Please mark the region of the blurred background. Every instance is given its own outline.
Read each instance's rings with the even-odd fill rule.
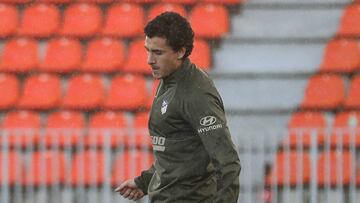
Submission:
[[[191,60],[210,74],[223,98],[231,134],[237,148],[242,165],[239,203],[266,202],[315,202],[356,203],[360,201],[360,110],[360,45],[358,39],[360,35],[360,1],[342,0],[107,0],[0,0],[0,203],[29,203],[128,202],[112,191],[124,180],[139,175],[142,170],[148,168],[153,161],[151,143],[147,129],[148,114],[158,82],[153,80],[145,58],[143,26],[156,15],[164,11],[175,11],[188,18],[195,32],[196,37]],[[148,202],[146,197],[138,202]]]

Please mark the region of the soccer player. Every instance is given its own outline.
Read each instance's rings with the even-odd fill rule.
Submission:
[[[142,172],[140,176],[125,181],[114,190],[124,197],[135,201],[147,194],[151,203],[177,202],[196,203],[202,202],[209,203],[213,202],[220,203],[236,203],[239,195],[239,186],[240,162],[227,125],[222,100],[212,81],[207,74],[190,61],[188,57],[191,53],[193,48],[194,34],[189,22],[177,13],[171,12],[165,12],[156,17],[145,26],[145,47],[148,56],[147,61],[151,67],[153,77],[161,80],[152,106],[149,122],[149,130],[152,140],[155,160],[151,168]]]

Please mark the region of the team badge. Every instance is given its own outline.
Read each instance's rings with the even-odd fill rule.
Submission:
[[[168,102],[169,101],[163,100],[161,108],[161,112],[162,114],[166,113],[168,104]]]

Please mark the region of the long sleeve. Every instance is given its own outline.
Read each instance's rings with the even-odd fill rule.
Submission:
[[[196,91],[196,96],[193,95],[184,100],[185,119],[189,122],[200,137],[205,148],[208,152],[217,169],[218,179],[218,187],[215,202],[220,203],[226,202],[227,203],[236,203],[238,198],[239,190],[239,176],[241,168],[240,165],[240,161],[235,146],[232,141],[226,122],[224,110],[221,99],[214,87],[207,90],[201,89]]]
[[[154,175],[155,170],[153,164],[150,169],[142,171],[141,175],[135,178],[134,180],[136,184],[144,193],[145,194],[147,194],[149,184],[153,175]]]

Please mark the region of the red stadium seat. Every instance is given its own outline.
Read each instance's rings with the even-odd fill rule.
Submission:
[[[8,151],[8,153],[0,152],[0,174],[1,174],[5,174],[0,176],[0,185],[3,185],[5,182],[4,188],[8,184],[13,186],[13,185],[21,183],[23,179],[24,173],[24,162],[22,156],[18,152],[14,151]],[[7,169],[7,173],[4,173],[3,169]]]
[[[122,153],[118,154],[119,155],[115,158],[115,162],[112,169],[112,185],[117,186],[124,181],[137,176],[141,175],[141,172],[150,168],[152,164],[154,159],[152,153],[147,151],[135,150],[131,150],[133,151],[126,151]]]
[[[148,20],[149,21],[153,19],[158,15],[166,11],[170,11],[175,12],[179,14],[184,17],[187,17],[187,12],[183,5],[179,4],[163,3],[159,3],[157,4],[156,4],[150,8],[149,13],[147,18]]]
[[[333,40],[329,42],[326,48],[325,53],[323,57],[323,61],[319,70],[327,72],[329,71],[333,72],[348,73],[354,71],[360,67],[360,47],[357,40],[344,39],[339,39],[337,40]]]
[[[6,41],[2,52],[2,60],[0,66],[0,71],[17,72],[26,72],[31,70],[38,65],[38,45],[36,41],[30,39],[22,38],[12,39]]]
[[[156,93],[160,80],[153,80],[152,84],[151,89],[148,95],[150,95],[147,98],[146,105],[146,109],[150,109],[151,107]]]
[[[57,32],[60,24],[60,12],[56,6],[51,4],[35,4],[25,8],[22,19],[19,32],[20,35],[24,35],[38,37],[49,37]]]
[[[160,2],[167,3],[173,3],[187,5],[192,5],[198,2],[198,0],[160,0]]]
[[[104,92],[103,82],[101,77],[97,75],[86,74],[82,75],[75,76],[69,79],[68,84],[68,88],[65,95],[63,99],[63,107],[70,109],[78,109],[87,110],[96,108],[101,106],[103,102]]]
[[[8,74],[0,73],[0,93],[1,91],[0,98],[0,109],[8,109],[14,107],[18,99],[19,95],[19,82],[16,76]]]
[[[134,3],[139,3],[143,4],[148,3],[153,3],[158,0],[123,0],[123,2]]]
[[[116,0],[78,0],[79,2],[90,3],[97,3],[101,4],[106,3],[111,3],[115,1]]]
[[[149,116],[149,112],[139,112],[134,115],[133,126],[135,133],[136,134],[130,135],[126,141],[128,146],[134,146],[142,148],[151,148],[152,144],[152,141],[149,134],[148,129]]]
[[[241,3],[245,1],[246,0],[200,0],[200,2],[207,3],[215,3],[229,5],[236,5]]]
[[[86,138],[86,145],[91,146],[98,146],[103,147],[105,146],[118,147],[124,144],[124,139],[128,132],[128,125],[125,116],[123,112],[103,111],[92,115],[89,122],[89,134]]]
[[[302,184],[307,184],[310,182],[311,174],[311,164],[309,154],[295,151],[288,152],[281,152],[277,153],[275,161],[270,173],[266,179],[267,186],[273,184],[280,186],[294,186]]]
[[[143,34],[144,18],[145,18],[144,13],[143,7],[137,4],[124,3],[120,4],[116,4],[110,7],[107,13],[104,28],[102,32],[104,35],[120,37],[134,37],[139,36]]]
[[[132,73],[151,74],[151,69],[149,65],[147,63],[147,55],[146,51],[144,47],[144,39],[136,39],[138,40],[133,40],[129,45],[127,58],[123,68],[124,72]]]
[[[37,2],[46,3],[50,3],[65,4],[70,3],[74,0],[37,0]]]
[[[345,107],[349,109],[359,109],[360,107],[360,75],[358,75],[354,77],[353,78],[351,81],[350,86],[347,97],[345,103]]]
[[[315,140],[317,145],[323,145],[325,137],[324,132],[326,128],[326,122],[325,117],[322,113],[318,112],[297,112],[292,115],[288,125],[289,135],[283,141],[283,148],[289,146],[290,148],[305,147],[310,147],[312,144],[312,133],[315,132],[316,134]]]
[[[99,151],[92,150],[92,151],[89,150],[84,152],[80,152],[74,155],[72,163],[71,174],[71,183],[74,185],[83,185],[88,186],[93,185],[91,186],[98,185],[104,183],[104,179],[105,161],[105,155],[103,152]]]
[[[144,107],[146,100],[147,93],[146,88],[146,83],[145,79],[141,76],[132,75],[128,74],[129,75],[124,75],[113,78],[108,95],[105,102],[105,108],[113,109],[130,110],[136,110]]]
[[[125,56],[125,46],[123,42],[118,40],[114,40],[110,38],[100,38],[102,39],[97,39],[89,42],[83,65],[82,70],[86,72],[110,72],[119,71],[123,64]]]
[[[49,41],[46,48],[45,57],[39,68],[41,71],[48,72],[68,73],[69,72],[76,71],[79,67],[81,63],[82,59],[82,46],[80,42],[75,39],[61,38],[54,38]]]
[[[328,152],[323,152],[319,154],[317,173],[318,179],[318,183],[321,187],[328,184],[332,186],[341,185],[349,185],[352,172],[352,170],[355,170],[355,163],[352,162],[352,155],[350,152],[346,151],[339,152],[335,151]],[[337,181],[340,180],[340,182]]]
[[[39,130],[41,127],[41,123],[39,114],[34,112],[26,111],[15,111],[5,114],[3,119],[2,126],[2,130],[8,131],[8,137],[7,142],[9,146],[15,146],[26,147],[37,143],[39,135]],[[2,145],[6,143],[2,140]]]
[[[55,75],[43,74],[29,76],[25,81],[23,89],[22,95],[19,101],[18,107],[27,109],[31,109],[48,110],[56,107],[60,104],[61,94],[61,82],[59,78]]]
[[[332,130],[333,128],[332,134],[330,140],[330,145],[335,147],[338,146],[343,146],[348,147],[352,144],[354,144],[354,146],[360,147],[360,132],[356,131],[357,130],[355,129],[360,127],[360,112],[356,112],[355,111],[351,112],[343,112],[336,114],[335,119]]]
[[[19,22],[18,11],[16,7],[12,5],[0,3],[0,37],[7,37],[15,33]]]
[[[341,23],[340,21],[339,29],[337,34],[341,36],[360,36],[360,4],[355,3],[353,4],[349,4],[344,10],[344,12],[341,18]]]
[[[40,142],[46,146],[75,146],[82,142],[83,135],[82,133],[85,126],[85,120],[83,114],[79,112],[71,111],[57,111],[59,112],[50,113],[47,119],[46,126],[46,134]]]
[[[199,4],[194,6],[190,14],[189,20],[193,28],[194,32],[196,36],[201,37],[213,39],[216,38],[220,38],[227,34],[229,30],[229,15],[227,9],[223,5],[215,4]]]
[[[301,104],[301,108],[306,109],[334,109],[342,105],[344,100],[345,93],[344,92],[344,82],[341,77],[337,75],[326,74],[324,75],[316,75],[310,78],[308,85],[305,91],[305,95]]]
[[[75,4],[70,4],[66,9],[64,13],[64,20],[62,29],[61,34],[68,36],[79,37],[90,37],[96,34],[100,31],[102,20],[102,14],[100,8],[94,4],[79,3]]]
[[[204,70],[209,70],[211,65],[211,49],[207,41],[199,39],[196,39],[194,42],[194,47],[192,52],[190,56],[191,61]]]
[[[64,184],[67,176],[67,172],[66,170],[68,166],[65,155],[61,152],[53,151],[37,151],[39,152],[34,152],[30,158],[30,161],[27,167],[26,167],[25,184],[29,186],[42,186],[47,185],[49,186],[59,184]]]
[[[20,4],[29,3],[33,1],[34,0],[0,0],[0,3],[13,3]]]

